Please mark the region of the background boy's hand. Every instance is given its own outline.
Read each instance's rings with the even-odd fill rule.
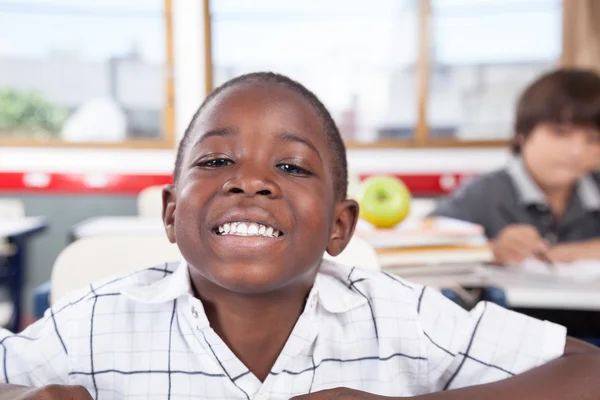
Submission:
[[[585,258],[586,254],[585,247],[578,243],[565,243],[563,244],[558,244],[552,247],[548,252],[548,257],[552,262],[559,263],[572,263],[578,259]]]
[[[372,394],[365,392],[347,388],[336,388],[334,389],[330,389],[293,397],[291,400],[383,400],[385,397]]]
[[[537,255],[541,252],[548,252],[549,248],[548,244],[539,234],[536,228],[532,225],[518,224],[509,225],[503,229],[491,243],[496,262],[503,264],[516,264],[520,263],[526,259]]]
[[[87,390],[82,386],[52,385],[48,385],[37,389],[29,388],[22,388],[22,391],[15,389],[16,392],[12,392],[11,399],[24,400],[93,400],[93,398]],[[0,395],[0,399],[4,399],[4,391]]]

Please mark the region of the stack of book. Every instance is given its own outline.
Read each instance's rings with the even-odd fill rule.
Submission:
[[[493,261],[493,254],[481,226],[463,221],[447,218],[434,217],[416,220],[408,220],[391,229],[378,229],[363,220],[359,222],[356,233],[376,249],[383,269],[401,275],[410,275],[428,273],[452,273],[469,271],[482,265]]]

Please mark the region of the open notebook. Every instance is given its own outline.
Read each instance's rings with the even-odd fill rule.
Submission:
[[[384,248],[376,250],[380,260],[382,267],[414,266],[417,265],[425,266],[438,265],[450,265],[471,264],[476,263],[483,264],[488,263],[493,261],[493,254],[491,249],[486,242],[482,242],[469,245],[443,246],[434,246],[410,248],[400,248],[394,249]]]
[[[536,259],[528,259],[519,266],[509,267],[491,267],[487,269],[489,274],[493,275],[497,274],[530,280],[563,282],[567,281],[576,282],[587,282],[600,280],[600,260],[581,260],[571,263],[556,263],[552,267],[543,262]]]

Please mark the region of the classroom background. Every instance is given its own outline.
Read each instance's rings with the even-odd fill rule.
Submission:
[[[104,0],[96,3],[67,0],[0,0],[0,73],[0,263],[4,290],[0,322],[17,330],[37,317],[35,293],[47,285],[60,252],[83,237],[98,235],[161,235],[159,195],[148,190],[149,207],[139,195],[144,189],[170,183],[176,144],[206,93],[227,80],[250,71],[269,70],[288,75],[315,91],[332,113],[347,144],[352,183],[374,175],[392,175],[401,178],[414,196],[413,219],[425,215],[436,198],[450,193],[472,177],[505,166],[510,157],[509,149],[516,98],[525,86],[542,73],[562,65],[600,69],[600,0],[252,0]],[[600,310],[600,291],[592,289],[584,293],[574,284],[560,286],[562,291],[520,287],[510,298],[530,306]],[[472,293],[462,288],[468,285],[453,279],[438,265],[423,280],[448,289],[465,301]],[[79,270],[94,277],[95,252],[79,252]],[[418,263],[433,265],[430,259],[411,252],[411,275]],[[402,254],[388,257],[389,265],[403,264]],[[486,260],[469,255],[463,266]],[[499,294],[488,290],[488,298]]]

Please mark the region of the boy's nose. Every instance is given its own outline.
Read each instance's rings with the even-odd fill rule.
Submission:
[[[272,198],[278,197],[280,194],[280,188],[272,180],[252,174],[244,174],[244,176],[237,176],[227,181],[223,186],[223,192],[226,194],[243,194],[249,197],[257,196],[266,196]]]

